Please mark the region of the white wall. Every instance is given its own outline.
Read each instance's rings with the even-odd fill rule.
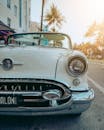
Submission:
[[[7,18],[9,17],[11,20],[11,28],[15,29],[16,32],[28,32],[30,28],[29,24],[30,22],[29,23],[30,19],[30,0],[22,0],[22,25],[20,28],[19,23],[19,0],[11,0],[11,6],[10,10],[7,6],[7,0],[0,0],[0,20],[3,22],[7,25]],[[14,5],[18,6],[17,7],[17,16],[15,16],[14,9]]]

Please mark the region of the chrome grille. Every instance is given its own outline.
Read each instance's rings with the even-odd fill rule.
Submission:
[[[62,84],[58,83],[59,82],[45,80],[35,79],[0,79],[0,96],[2,95],[6,96],[8,95],[12,95],[16,97],[18,97],[18,103],[15,105],[8,105],[11,106],[16,106],[33,107],[50,107],[50,100],[46,99],[44,99],[43,94],[44,93],[50,90],[52,91],[53,90],[59,90],[61,93],[60,99],[57,99],[58,106],[59,105],[60,105],[66,102],[71,98],[71,94],[68,88]],[[5,106],[5,103],[4,105],[0,104],[0,106]]]
[[[31,82],[27,83],[17,82],[16,83],[10,82],[4,82],[6,83],[1,82],[0,85],[0,91],[5,91],[3,92],[8,91],[9,91],[13,92],[11,91],[15,92],[13,91],[17,92],[18,91],[23,92],[21,91],[25,92],[23,91],[27,92],[30,91],[28,92],[41,91],[45,91],[52,88],[53,89],[57,88],[60,89],[62,89],[56,85],[48,83],[29,83]]]

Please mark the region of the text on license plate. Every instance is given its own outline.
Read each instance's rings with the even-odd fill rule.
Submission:
[[[9,96],[1,96],[0,99],[0,105],[16,105],[17,103],[17,97]]]

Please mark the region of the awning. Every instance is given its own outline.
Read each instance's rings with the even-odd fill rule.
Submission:
[[[8,26],[6,25],[0,20],[0,35],[6,35],[11,32],[11,33],[15,33],[15,31]]]

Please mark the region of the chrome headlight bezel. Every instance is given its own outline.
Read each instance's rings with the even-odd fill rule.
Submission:
[[[88,63],[87,63],[87,60],[83,57],[82,56],[73,56],[73,57],[71,57],[68,59],[68,62],[67,62],[67,71],[69,74],[74,77],[77,77],[80,76],[86,73],[87,70],[88,68]],[[81,70],[79,71],[78,69],[80,68]],[[74,66],[72,66],[74,64]],[[74,70],[75,68],[76,70]],[[76,64],[76,66],[75,65]],[[80,67],[78,68],[78,67]],[[76,68],[75,67],[76,67]],[[82,67],[82,68],[81,67]]]

